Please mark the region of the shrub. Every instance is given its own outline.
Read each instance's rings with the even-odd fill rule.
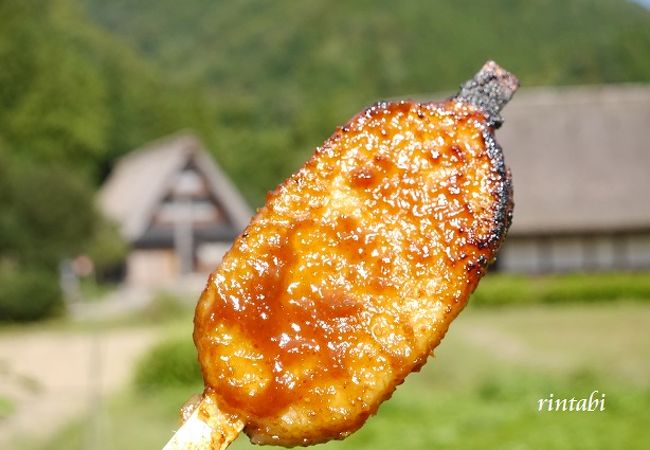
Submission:
[[[93,234],[86,246],[85,252],[93,262],[95,267],[96,278],[100,281],[119,281],[123,275],[125,261],[128,250],[128,245],[121,236],[116,225],[105,219],[98,221]]]
[[[15,406],[13,402],[8,398],[1,396],[0,397],[0,420],[7,418],[12,415],[15,410]]]
[[[135,384],[138,389],[145,392],[158,390],[169,387],[189,386],[197,384],[202,381],[195,348],[191,339],[187,338],[181,339],[177,338],[163,341],[150,350],[139,362],[136,367]]]
[[[156,293],[149,304],[145,308],[138,312],[138,320],[142,322],[151,322],[158,323],[187,316],[193,309],[193,304],[170,292],[162,291]]]
[[[489,274],[479,285],[471,300],[473,304],[489,306],[495,305],[555,303],[564,303],[573,302],[585,303],[623,300],[650,301],[650,273],[604,273],[531,276],[500,274]]]
[[[32,321],[45,318],[60,313],[63,309],[63,301],[57,278],[51,274],[46,272],[27,270],[29,271],[13,271],[9,273],[0,273],[0,321]]]

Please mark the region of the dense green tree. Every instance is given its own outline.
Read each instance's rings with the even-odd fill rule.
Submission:
[[[43,266],[48,268],[55,267],[62,258],[74,256],[83,250],[85,243],[91,238],[99,220],[94,207],[93,190],[76,175],[61,167],[53,166],[39,166],[31,164],[16,164],[2,180],[2,197],[0,201],[0,254],[22,264]]]
[[[40,165],[23,161],[13,161],[0,147],[0,321],[13,320],[31,320],[38,319],[61,310],[62,302],[58,281],[58,267],[61,259],[73,257],[85,250],[96,234],[101,220],[94,208],[93,191],[87,182],[77,174],[60,166]]]
[[[25,2],[3,2],[0,12],[4,26],[0,27],[0,61],[6,70],[0,75],[1,131],[14,153],[30,160],[48,162],[55,161],[77,167],[89,167],[106,149],[108,117],[106,109],[106,90],[98,67],[87,62],[84,54],[75,47],[74,41],[61,30],[57,21],[50,18],[59,2],[46,3],[29,0]]]
[[[209,129],[208,109],[203,107],[197,90],[169,81],[138,56],[136,52],[87,19],[75,0],[57,0],[46,2],[39,0],[8,0],[0,3],[0,120],[0,131],[11,153],[22,160],[45,164],[56,163],[86,173],[95,184],[99,183],[116,157],[146,142],[185,127],[197,128],[201,131]]]

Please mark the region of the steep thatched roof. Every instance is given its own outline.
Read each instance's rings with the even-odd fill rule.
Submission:
[[[505,124],[496,134],[504,150],[506,161],[513,173],[515,204],[514,218],[511,231],[512,235],[639,230],[650,230],[650,85],[604,85],[606,86],[524,89],[518,93],[504,111]]]
[[[218,201],[233,227],[239,231],[243,230],[252,216],[252,212],[240,193],[205,150],[201,142],[191,133],[182,133],[158,140],[128,154],[119,161],[99,192],[99,205],[103,212],[118,223],[124,237],[131,242],[137,241],[146,232],[156,208],[170,189],[177,173],[192,159],[207,181],[211,193]]]

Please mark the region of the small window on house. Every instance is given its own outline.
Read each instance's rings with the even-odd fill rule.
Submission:
[[[205,182],[198,172],[191,168],[187,168],[178,174],[173,188],[173,196],[178,197],[199,197],[204,196],[207,192]]]
[[[155,225],[172,226],[177,223],[188,221],[196,225],[214,225],[224,222],[225,218],[216,205],[211,202],[206,200],[192,201],[184,201],[168,201],[162,204],[155,215],[154,220]]]

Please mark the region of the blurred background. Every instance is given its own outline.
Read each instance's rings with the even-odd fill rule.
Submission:
[[[650,181],[650,2],[620,0],[344,1],[163,0],[0,0],[0,449],[160,449],[178,425],[178,407],[202,387],[191,337],[193,307],[207,277],[269,190],[300,166],[321,142],[359,110],[381,98],[443,99],[491,58],[519,76],[523,87],[504,111],[505,125],[497,134],[513,172],[516,204],[513,227],[497,261],[429,364],[407,382],[365,427],[347,440],[324,445],[330,449],[429,448],[570,449],[650,448]],[[606,394],[606,411],[597,413],[537,412],[537,400],[548,396],[586,398],[594,389]],[[237,450],[251,447],[245,436],[233,445]]]

